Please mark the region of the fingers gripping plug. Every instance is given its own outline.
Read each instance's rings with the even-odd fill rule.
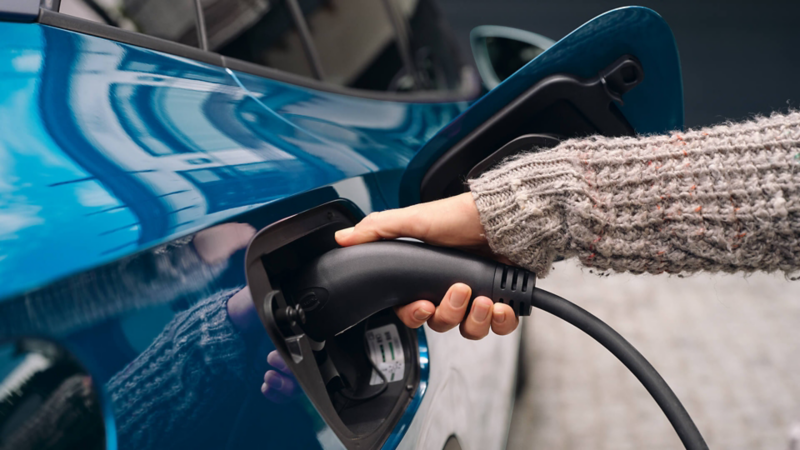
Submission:
[[[530,315],[535,275],[528,271],[455,250],[406,241],[382,241],[331,250],[312,261],[298,271],[284,286],[283,292],[290,303],[301,306],[307,320],[301,326],[310,337],[320,341],[336,335],[381,310],[391,307],[404,305],[419,299],[441,299],[452,284],[460,282],[472,287],[472,300],[480,295],[510,305],[517,315]]]

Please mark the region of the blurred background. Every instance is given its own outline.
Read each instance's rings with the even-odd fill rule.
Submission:
[[[688,278],[619,274],[601,277],[567,260],[556,264],[556,270],[537,285],[570,299],[602,318],[640,349],[669,382],[699,426],[712,449],[800,449],[800,282],[792,282],[779,275],[696,275]],[[603,348],[563,322],[541,313],[524,322],[524,383],[515,406],[508,449],[678,449],[682,447],[671,426],[639,382]],[[785,0],[741,1],[703,1],[675,0],[637,2],[660,13],[672,28],[680,52],[685,92],[686,126],[695,127],[798,107],[800,100],[800,26],[800,2]],[[475,26],[489,24],[522,28],[558,40],[594,16],[627,3],[603,0],[526,1],[522,0],[439,0],[465,56],[469,54],[469,31]]]

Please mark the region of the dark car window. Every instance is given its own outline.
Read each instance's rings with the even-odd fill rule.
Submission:
[[[311,0],[304,2],[307,21],[326,75],[326,81],[345,86],[364,89],[389,91],[430,90],[455,90],[460,86],[461,66],[458,51],[447,25],[432,0],[330,0],[318,2],[315,9]]]
[[[208,49],[223,55],[308,77],[312,76],[311,67],[302,47],[302,43],[285,1],[277,0],[270,1],[262,0],[206,0],[202,2],[208,40]]]
[[[385,0],[329,0],[325,1],[303,3],[306,20],[325,75],[325,81],[339,85],[363,89],[387,91],[409,91],[415,88],[413,76],[407,71],[397,41],[397,33]]]
[[[316,78],[336,86],[386,92],[429,91],[454,91],[459,90],[463,65],[448,27],[433,0],[200,0],[207,37],[207,49],[215,53],[309,78]],[[195,0],[62,0],[60,9],[62,13],[200,48]]]
[[[461,62],[456,55],[457,50],[436,7],[428,0],[299,0],[305,23],[310,33],[311,43],[319,59],[323,81],[340,86],[378,91],[453,90],[459,87]],[[205,0],[203,6],[210,50],[231,57],[307,77],[314,77],[309,58],[286,0],[263,1],[253,0]],[[409,44],[405,61],[399,37],[404,35]]]
[[[321,65],[323,80],[337,85],[375,90],[409,90],[414,87],[402,81],[403,64],[394,42],[395,34],[383,0],[304,0],[298,2],[303,14]],[[278,0],[267,3],[250,0],[207,0],[203,5],[210,50],[246,61],[308,77],[314,77],[309,59],[295,21],[290,14],[290,6],[286,0]]]
[[[61,0],[59,12],[65,14],[176,42],[193,46],[198,46],[198,41],[196,23],[197,16],[193,0]]]
[[[404,14],[409,25],[410,45],[416,67],[420,71],[428,89],[441,90],[457,90],[460,86],[462,69],[464,62],[461,58],[454,36],[437,5],[432,0],[391,0],[400,5],[404,3],[410,4],[405,8],[399,8]]]

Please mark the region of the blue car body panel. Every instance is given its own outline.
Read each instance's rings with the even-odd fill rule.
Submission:
[[[0,287],[0,299],[203,228],[253,207],[348,178],[389,170],[402,171],[420,145],[465,108],[466,104],[410,104],[376,101],[314,91],[242,74],[245,88],[225,69],[115,42],[40,25],[2,23],[2,33],[16,39],[4,42],[0,91],[4,116],[3,213],[7,224],[0,239],[18,242],[0,249],[0,277],[8,281]],[[51,252],[52,263],[42,267],[40,257],[44,250]]]
[[[318,91],[41,24],[0,23],[0,170],[0,339],[42,335],[60,342],[80,359],[101,389],[109,449],[116,448],[119,401],[107,387],[122,369],[143,357],[180,313],[209,297],[244,285],[243,243],[238,243],[219,258],[205,257],[199,249],[198,236],[211,230],[218,241],[236,241],[239,234],[223,224],[245,225],[253,230],[334,199],[349,199],[365,213],[417,202],[423,173],[439,155],[539,79],[559,71],[589,77],[625,52],[638,56],[645,70],[647,81],[625,96],[622,111],[637,131],[645,133],[677,129],[683,126],[682,91],[677,51],[671,34],[660,16],[645,8],[627,8],[606,13],[563,39],[469,108],[467,103],[409,103],[367,99]],[[236,391],[213,405],[214,429],[183,430],[186,439],[178,443],[168,435],[153,448],[177,445],[198,448],[262,448],[266,441],[274,448],[339,448],[343,446],[301,392],[285,404],[263,402],[256,418],[237,417],[243,407],[261,396],[256,387]],[[383,448],[393,449],[402,441],[426,388],[428,357],[424,333],[419,331],[421,380],[413,401]],[[262,340],[255,353],[262,356],[275,347]],[[252,365],[255,372],[267,370],[264,360]],[[254,439],[256,429],[267,438]]]
[[[53,337],[72,351],[89,369],[96,384],[107,384],[113,374],[140,355],[175,314],[167,304],[180,296],[199,298],[245,283],[240,261],[189,273],[190,281],[152,276],[152,263],[136,263],[156,252],[169,254],[174,248],[162,244],[227,221],[239,221],[259,227],[336,198],[354,199],[365,213],[396,204],[398,179],[417,148],[468,105],[386,102],[313,91],[173,56],[51,27],[34,24],[0,23],[1,34],[15,37],[0,48],[0,126],[4,127],[0,144],[2,191],[0,198],[0,303],[6,303],[0,333],[4,339],[25,335]],[[44,296],[67,310],[76,296],[73,273],[100,279],[121,260],[127,263],[125,278],[104,280],[101,285],[107,306],[30,318],[30,307]],[[338,448],[335,438],[311,407],[297,409],[294,421],[317,425],[322,448]],[[165,296],[150,292],[125,291],[126,286],[151,285],[169,288],[180,280],[183,286]],[[108,439],[113,443],[113,403],[107,398]],[[269,440],[280,447],[284,425]],[[236,415],[220,404],[216,414]],[[402,439],[401,426],[390,441]],[[275,407],[285,415],[289,406]],[[419,388],[420,399],[425,387],[424,379]]]

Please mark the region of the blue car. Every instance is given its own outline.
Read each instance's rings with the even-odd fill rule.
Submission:
[[[407,329],[390,310],[378,313],[323,343],[312,341],[276,318],[275,303],[287,306],[279,288],[303,263],[335,247],[333,231],[355,224],[368,213],[464,193],[464,181],[514,152],[548,147],[573,136],[664,132],[684,125],[679,59],[672,34],[660,16],[645,7],[621,8],[597,17],[555,43],[533,33],[487,26],[472,32],[474,65],[463,58],[434,2],[425,0],[5,0],[0,2],[0,449],[473,449],[504,448],[518,376],[520,333],[471,342],[457,334]]]

